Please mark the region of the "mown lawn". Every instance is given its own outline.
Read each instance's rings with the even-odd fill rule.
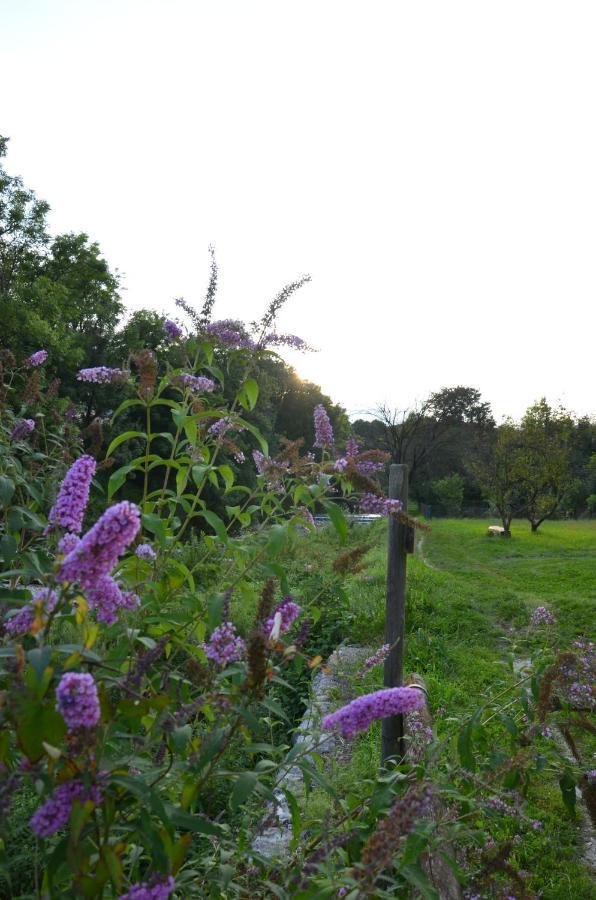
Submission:
[[[529,656],[538,639],[528,625],[532,609],[544,604],[557,616],[557,625],[549,631],[548,640],[554,646],[565,647],[579,635],[593,640],[596,622],[596,522],[545,522],[534,536],[527,522],[514,522],[512,539],[488,538],[486,520],[433,520],[431,532],[419,540],[416,554],[408,560],[406,669],[420,673],[426,678],[433,710],[445,710],[435,719],[439,736],[452,727],[454,719],[471,712],[513,679],[512,658]],[[596,898],[594,882],[582,859],[582,841],[577,824],[565,810],[556,784],[544,783],[530,794],[529,814],[545,823],[543,830],[526,836],[515,854],[514,864],[529,873],[529,886],[546,900]],[[385,600],[386,526],[382,523],[360,531],[357,539],[371,541],[367,569],[348,580],[348,608],[340,610],[345,641],[377,647],[382,644]],[[374,729],[366,738],[356,742],[352,775],[360,779],[367,764],[378,765],[377,735]],[[310,545],[309,553],[321,557],[339,552],[331,536],[319,536]],[[585,743],[585,749],[591,758],[596,748]],[[377,687],[381,684],[382,670],[376,669]]]

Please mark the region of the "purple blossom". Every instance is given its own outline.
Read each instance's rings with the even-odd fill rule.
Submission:
[[[172,341],[176,340],[182,336],[183,332],[182,328],[173,321],[169,319],[166,319],[163,325],[166,336]]]
[[[43,622],[56,606],[58,599],[56,592],[48,588],[34,588],[32,591],[33,597],[33,601],[23,606],[16,615],[13,616],[5,622],[5,628],[7,632],[13,636],[25,634],[30,632],[34,626],[38,615],[42,622]]]
[[[345,458],[338,458],[334,463],[333,469],[340,474],[344,472],[348,465],[348,460]]]
[[[138,545],[135,551],[135,555],[139,558],[148,561],[152,561],[156,559],[157,555],[151,545],[147,543],[143,543]]]
[[[400,500],[381,497],[371,493],[364,493],[359,504],[361,512],[368,514],[378,514],[386,516],[398,513],[402,510],[402,504]]]
[[[168,900],[175,887],[175,879],[171,876],[165,877],[161,876],[157,876],[150,881],[137,883],[133,884],[128,892],[119,896],[119,900]]]
[[[263,627],[266,634],[270,635],[273,630],[277,620],[279,623],[278,635],[287,631],[298,617],[301,612],[301,607],[292,600],[291,596],[287,596],[276,606],[272,613],[266,620]]]
[[[556,624],[556,619],[552,613],[544,606],[535,607],[530,620],[533,626],[537,626],[542,624],[547,625],[552,625]]]
[[[79,582],[84,588],[93,588],[99,580],[111,572],[119,558],[126,548],[135,538],[140,528],[140,513],[138,507],[128,501],[122,501],[106,510],[94,526],[86,533],[77,547],[67,555],[58,569],[58,578],[62,581]]]
[[[48,357],[48,352],[44,349],[37,351],[25,360],[25,365],[29,367],[34,367],[42,365]]]
[[[91,482],[96,470],[96,461],[92,456],[84,455],[75,461],[68,471],[60,487],[56,501],[49,514],[48,520],[51,526],[58,527],[70,532],[80,532],[82,527],[83,519],[88,500]]]
[[[66,673],[62,677],[56,690],[56,708],[66,723],[69,731],[79,728],[91,728],[98,724],[100,717],[100,709],[96,683],[92,675],[87,673]]]
[[[208,429],[208,433],[220,438],[224,437],[229,431],[240,431],[244,430],[242,427],[235,424],[230,416],[224,416],[213,423]]]
[[[359,452],[359,445],[355,437],[351,436],[346,443],[346,456],[349,458],[355,457]]]
[[[261,346],[282,346],[303,352],[311,349],[306,342],[301,338],[295,335],[289,334],[281,334],[271,333],[266,335],[260,343]]]
[[[385,661],[391,650],[391,645],[387,644],[384,644],[372,655],[364,661],[358,674],[363,679],[369,670]]]
[[[130,373],[126,370],[101,366],[97,367],[85,368],[78,371],[77,380],[90,383],[101,384],[117,383],[126,380]]]
[[[337,727],[344,738],[352,739],[358,732],[367,730],[373,721],[389,717],[397,714],[408,713],[423,706],[425,702],[423,693],[415,688],[405,687],[396,687],[380,690],[358,698],[323,719],[322,726],[326,731]]]
[[[536,831],[541,830],[542,830],[543,826],[543,825],[542,821],[537,820],[533,820],[535,821],[532,821],[532,829]]]
[[[52,795],[34,814],[30,821],[30,826],[33,832],[40,837],[48,837],[66,825],[70,817],[72,806],[75,801],[85,802],[89,800],[96,804],[101,803],[101,792],[96,786],[86,790],[82,782],[78,781],[70,781],[57,786]]]
[[[203,376],[195,376],[189,373],[184,373],[174,377],[174,380],[193,392],[198,393],[208,393],[214,391],[216,388],[216,383],[210,378]]]
[[[238,636],[234,625],[230,622],[225,622],[213,630],[208,642],[200,645],[205,652],[208,658],[218,665],[222,667],[231,662],[239,660],[243,655],[245,648],[245,644],[241,637]]]
[[[72,533],[65,533],[58,543],[58,552],[61,554],[66,556],[79,546],[80,542],[80,538],[76,535]]]
[[[10,442],[12,442],[23,439],[33,431],[36,426],[35,420],[31,419],[20,419],[13,429],[9,437]]]
[[[314,419],[315,437],[314,446],[319,448],[332,447],[334,439],[332,426],[329,417],[325,408],[321,403],[315,407],[313,415]]]
[[[122,591],[120,587],[111,576],[107,575],[98,579],[94,585],[86,588],[86,595],[90,608],[95,609],[98,621],[110,625],[117,621],[118,613],[121,609],[131,610],[140,605],[140,598],[135,593],[128,591]]]
[[[231,349],[255,349],[255,342],[247,335],[241,322],[237,320],[219,320],[205,326],[204,332],[207,337],[212,338]]]
[[[385,469],[385,463],[373,460],[363,460],[356,463],[356,471],[363,476],[371,476]]]

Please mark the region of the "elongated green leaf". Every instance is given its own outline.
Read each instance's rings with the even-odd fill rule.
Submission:
[[[405,879],[417,889],[425,900],[439,900],[439,895],[430,882],[425,874],[419,866],[412,864],[401,868],[400,873]]]
[[[341,541],[344,542],[348,534],[348,524],[340,507],[332,502],[329,501],[325,502],[324,507]]]
[[[0,476],[0,506],[4,508],[9,505],[15,490],[15,486],[12,480],[5,476]]]
[[[113,423],[118,416],[125,410],[134,406],[144,406],[144,404],[141,400],[137,399],[130,399],[123,401],[113,414],[111,421]]]
[[[259,430],[251,423],[243,419],[238,420],[240,424],[254,436],[258,441],[262,451],[267,456],[269,452],[268,444],[266,440]]]
[[[109,458],[114,451],[119,446],[126,441],[135,438],[142,438],[146,439],[147,435],[143,432],[137,431],[126,431],[114,438],[110,444],[106,452],[106,458]]]
[[[559,779],[559,783],[563,802],[570,813],[574,813],[576,804],[576,786],[575,781],[569,769],[566,769],[562,776]]]
[[[186,831],[209,835],[220,836],[225,832],[224,826],[216,824],[199,815],[193,815],[178,807],[171,807],[169,810],[170,819],[176,827]]]
[[[135,463],[130,463],[121,467],[110,476],[108,483],[108,488],[107,495],[109,501],[120,488],[124,483],[128,474],[136,468]]]
[[[253,772],[244,772],[235,781],[230,800],[230,806],[232,811],[236,811],[240,805],[246,801],[257,785],[257,775]]]
[[[220,540],[226,542],[228,541],[228,537],[225,525],[219,516],[210,510],[203,510],[200,514],[208,523],[213,529]]]

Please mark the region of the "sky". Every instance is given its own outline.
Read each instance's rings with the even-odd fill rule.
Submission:
[[[580,414],[594,414],[596,181],[596,5],[593,1],[331,0],[0,0],[0,133],[11,137],[6,167],[51,204],[52,232],[83,231],[99,243],[110,265],[121,271],[128,310],[149,307],[173,314],[175,296],[200,305],[209,277],[208,245],[214,244],[220,271],[216,318],[255,319],[283,285],[309,272],[313,280],[295,295],[280,317],[280,329],[304,337],[318,353],[286,356],[302,376],[316,382],[355,417],[381,404],[406,408],[440,388],[459,384],[477,387],[498,416],[518,416],[541,395]]]

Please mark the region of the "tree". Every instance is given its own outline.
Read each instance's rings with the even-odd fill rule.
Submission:
[[[522,420],[520,432],[521,446],[517,458],[517,467],[522,493],[525,499],[524,512],[531,525],[531,529],[534,534],[544,520],[552,516],[557,511],[572,481],[569,459],[569,439],[573,426],[573,420],[567,411],[561,408],[553,409],[543,398],[528,408]]]
[[[500,516],[505,536],[511,537],[511,520],[524,509],[524,500],[520,475],[519,456],[521,449],[520,431],[512,420],[506,420],[497,430],[496,439],[480,453],[474,464],[474,471],[485,496]]]
[[[443,507],[449,516],[460,515],[464,496],[464,480],[458,473],[454,473],[432,483],[433,492],[436,497],[439,504]]]

